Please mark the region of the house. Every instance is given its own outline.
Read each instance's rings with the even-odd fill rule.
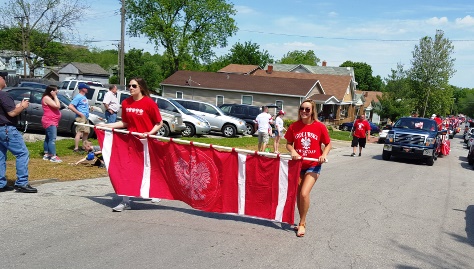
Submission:
[[[0,50],[0,70],[9,72],[9,74],[16,75],[19,77],[25,77],[29,76],[30,72],[29,66],[27,62],[24,62],[25,59],[22,51]],[[43,65],[34,70],[34,77],[39,78],[43,77],[44,73],[44,69]],[[31,57],[36,58],[36,55],[33,53],[31,53]]]
[[[360,98],[358,102],[356,104],[356,111],[357,109],[356,115],[360,115],[365,114],[366,118],[370,121],[376,124],[380,124],[380,117],[374,110],[375,107],[380,103],[378,99],[379,96],[382,96],[382,92],[374,91],[356,91],[356,94],[361,97]]]
[[[57,72],[59,75],[59,81],[62,81],[68,78],[72,77],[79,80],[84,80],[95,81],[99,82],[103,84],[108,84],[110,75],[107,71],[103,69],[100,65],[92,63],[86,63],[72,62],[67,64],[58,70]]]
[[[234,74],[249,75],[256,71],[257,70],[262,69],[257,65],[247,65],[233,64],[229,64],[229,65],[223,68],[216,72],[221,73]]]
[[[161,83],[163,97],[197,100],[206,102],[217,105],[225,103],[250,104],[250,105],[261,106],[267,104],[276,104],[279,108],[286,111],[286,118],[296,120],[298,116],[298,108],[302,101],[313,95],[324,94],[323,85],[316,79],[304,79],[247,75],[241,75],[239,71],[235,73],[213,72],[183,71],[176,72]]]
[[[271,65],[267,65],[267,70],[257,70],[251,75],[258,76],[278,78],[289,78],[305,80],[318,80],[322,86],[323,94],[313,94],[308,97],[313,100],[320,105],[318,111],[321,120],[328,120],[337,125],[343,122],[349,121],[353,121],[354,117],[354,102],[355,84],[352,77],[346,73],[345,75],[337,75],[321,74],[305,73],[281,71],[276,71]]]

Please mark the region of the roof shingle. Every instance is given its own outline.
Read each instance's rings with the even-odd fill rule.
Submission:
[[[251,76],[246,76],[235,74],[231,74],[208,72],[203,72],[182,70],[176,72],[172,75],[164,80],[160,85],[171,85],[184,87],[188,87],[218,90],[220,89],[225,90],[273,94],[305,97],[317,83],[317,79],[303,79],[289,78],[273,77]]]

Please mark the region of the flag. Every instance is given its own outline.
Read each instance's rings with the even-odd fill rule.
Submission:
[[[97,129],[96,132],[113,188],[118,195],[147,198],[158,198],[182,201],[196,209],[208,212],[221,213],[229,213],[272,220],[294,224],[295,205],[301,162],[279,158],[271,158],[254,154],[248,154],[238,153],[234,150],[230,151],[218,151],[211,147],[207,148],[180,144],[172,141],[166,142],[151,138],[141,139],[133,135],[107,131]]]

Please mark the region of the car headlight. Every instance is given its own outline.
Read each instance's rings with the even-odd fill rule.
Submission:
[[[434,144],[436,140],[435,138],[427,138],[426,141],[425,146],[429,146]]]
[[[174,117],[172,121],[172,124],[176,124],[177,126],[178,122],[178,118],[176,117]]]
[[[387,134],[386,140],[387,140],[391,143],[395,142],[394,141],[394,134]]]

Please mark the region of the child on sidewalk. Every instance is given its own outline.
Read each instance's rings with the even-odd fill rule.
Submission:
[[[72,165],[77,165],[83,162],[88,161],[93,161],[95,158],[94,166],[98,166],[100,168],[105,168],[105,165],[100,147],[98,146],[93,146],[91,141],[85,141],[84,144],[84,148],[88,155]]]

